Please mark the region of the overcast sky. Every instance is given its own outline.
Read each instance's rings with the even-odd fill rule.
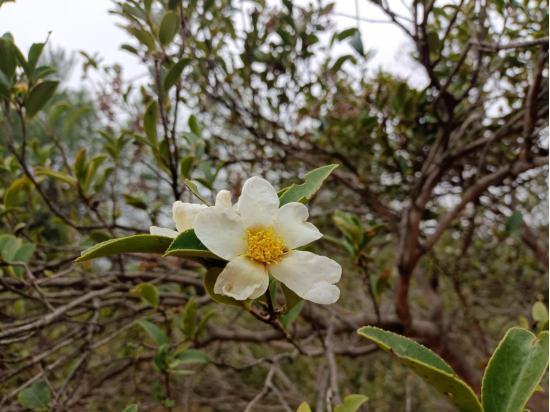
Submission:
[[[32,43],[45,41],[49,31],[53,31],[50,40],[55,47],[61,47],[72,52],[83,50],[91,54],[98,53],[106,64],[120,63],[124,68],[125,78],[130,79],[144,73],[144,68],[133,55],[120,49],[122,43],[136,43],[127,33],[116,25],[122,19],[108,13],[114,3],[110,0],[16,0],[15,3],[4,3],[0,9],[0,29],[2,33],[10,32],[14,35],[17,45],[25,54]],[[413,77],[411,60],[404,57],[410,49],[410,45],[401,31],[395,25],[361,22],[362,37],[365,49],[376,49],[376,55],[369,65],[372,71],[381,66],[385,69],[399,74],[404,77]],[[371,19],[387,20],[383,14],[365,0],[358,0],[360,16]],[[336,0],[335,13],[355,15],[355,0]],[[335,20],[340,30],[356,26],[356,20],[336,15]],[[400,1],[391,1],[392,7],[406,15],[404,7]],[[71,83],[78,82],[80,72],[74,71]],[[307,0],[294,1],[299,4],[308,4]],[[343,49],[342,54],[352,51]]]

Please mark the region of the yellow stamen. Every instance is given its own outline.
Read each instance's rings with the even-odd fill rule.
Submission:
[[[253,235],[250,231],[247,232],[248,236],[247,242],[248,250],[247,256],[256,261],[268,264],[274,263],[277,264],[279,257],[287,251],[286,245],[282,235],[276,237],[270,226],[266,230],[262,230]]]

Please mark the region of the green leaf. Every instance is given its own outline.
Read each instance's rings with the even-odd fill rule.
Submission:
[[[4,205],[7,207],[14,207],[19,205],[22,201],[22,195],[33,186],[31,182],[26,176],[24,176],[12,182],[9,187],[4,194]]]
[[[28,55],[28,62],[29,72],[33,74],[35,70],[39,59],[44,49],[45,43],[35,43],[30,47]]]
[[[83,115],[87,113],[92,111],[91,107],[86,106],[78,109],[70,113],[67,117],[65,121],[63,129],[63,133],[67,134],[78,119]]]
[[[156,286],[149,283],[141,283],[134,287],[131,292],[141,297],[145,302],[149,304],[155,308],[158,308],[160,299],[159,296],[159,292]]]
[[[2,260],[11,262],[14,261],[14,258],[17,251],[21,246],[21,240],[12,235],[4,235],[0,237],[0,252]]]
[[[376,344],[383,350],[394,355],[397,360],[410,369],[440,393],[461,412],[484,412],[474,392],[467,384],[460,380],[451,368],[437,355],[425,347],[405,337],[373,327],[368,326],[359,329],[358,333]]]
[[[180,18],[177,13],[170,11],[164,15],[160,25],[159,32],[159,39],[164,46],[169,45],[179,30],[180,24]]]
[[[147,47],[152,50],[155,50],[156,48],[155,40],[152,34],[146,30],[142,30],[134,28],[131,28],[127,29],[129,33],[133,35],[139,42]]]
[[[138,406],[137,404],[133,404],[131,405],[130,405],[123,410],[123,412],[138,412]]]
[[[357,31],[352,38],[349,43],[358,53],[360,56],[365,57],[364,47],[362,42],[361,35],[359,31]]]
[[[196,338],[199,338],[201,333],[206,327],[207,323],[212,316],[216,313],[216,309],[212,309],[203,316],[197,327],[196,334]]]
[[[215,267],[208,270],[205,275],[204,280],[205,289],[210,297],[217,302],[222,304],[241,307],[245,301],[238,301],[235,299],[228,296],[217,294],[214,291],[214,286],[218,277],[223,270],[223,268]]]
[[[74,174],[77,180],[82,187],[87,173],[87,152],[86,148],[82,148],[77,154],[75,158],[74,168]]]
[[[298,185],[294,184],[280,196],[280,207],[288,203],[293,202],[307,203],[318,191],[328,177],[339,165],[334,164],[318,168],[311,171],[305,175],[305,183]]]
[[[297,410],[297,412],[311,412],[311,409],[307,402],[302,402],[304,403],[300,404]]]
[[[164,257],[171,256],[186,258],[201,258],[222,260],[220,258],[208,250],[197,237],[193,229],[189,229],[189,230],[182,232],[172,243],[164,255]]]
[[[173,240],[172,238],[154,235],[135,235],[129,237],[114,239],[98,244],[88,249],[84,250],[79,258],[74,261],[78,262],[82,262],[101,257],[109,256],[126,253],[154,253],[163,254],[169,247]]]
[[[34,73],[34,78],[35,82],[39,79],[46,77],[48,75],[56,72],[56,69],[50,66],[41,66],[37,68],[36,69]]]
[[[200,200],[206,205],[209,206],[209,204],[200,194],[196,185],[196,184],[189,180],[185,180],[185,184],[192,194]]]
[[[30,260],[36,249],[36,244],[29,243],[20,247],[15,253],[13,260],[15,262],[21,262],[28,263]],[[18,267],[13,267],[13,271],[17,276],[21,277],[24,272],[25,268],[20,266],[16,266]]]
[[[68,102],[59,102],[52,106],[49,113],[48,120],[48,124],[51,126],[58,117],[64,112],[70,109],[72,105]]]
[[[188,120],[188,125],[190,129],[193,134],[199,137],[201,136],[202,132],[201,128],[195,116],[196,115],[191,114]]]
[[[202,351],[194,349],[190,349],[180,353],[176,357],[180,362],[180,364],[199,363],[208,363],[209,359],[207,355]]]
[[[155,147],[157,146],[157,134],[158,112],[158,105],[156,99],[150,102],[147,108],[143,118],[144,129],[147,137],[152,146]]]
[[[155,355],[153,363],[161,373],[162,373],[166,372],[167,360],[168,344],[163,344],[159,346]]]
[[[23,407],[36,410],[39,409],[46,409],[47,405],[51,398],[50,390],[47,384],[43,381],[37,381],[30,387],[25,389],[19,393],[18,398],[19,402]]]
[[[532,333],[524,329],[518,328],[510,328],[493,354],[485,372],[482,385],[482,404],[485,412],[517,412],[523,408],[537,387],[548,366],[549,354],[549,343],[548,332],[541,332],[538,338]]]
[[[26,107],[26,118],[29,119],[36,115],[53,96],[59,84],[59,81],[44,81],[33,88],[30,93],[27,100]]]
[[[183,58],[177,62],[174,66],[172,66],[166,75],[163,85],[164,92],[167,93],[171,87],[173,87],[178,82],[185,67],[190,64],[193,60],[189,58]]]
[[[515,234],[519,232],[523,217],[522,218],[522,213],[523,212],[515,210],[511,215],[506,221],[505,226],[505,230],[503,231],[507,234]]]
[[[358,33],[358,29],[356,28],[349,28],[351,29],[347,29],[341,32],[337,35],[337,38],[340,42]]]
[[[157,326],[151,322],[144,319],[137,321],[145,330],[155,341],[159,346],[164,345],[168,343],[168,339],[165,333]]]
[[[185,307],[182,321],[183,325],[183,329],[187,336],[192,337],[194,336],[196,325],[196,319],[198,307],[198,303],[194,300],[190,299]]]
[[[303,299],[300,297],[283,283],[281,283],[281,287],[284,295],[285,297],[285,302],[284,313],[286,314],[290,312],[294,307],[300,303]]]
[[[548,311],[546,307],[542,302],[538,301],[533,305],[532,310],[532,315],[533,319],[537,322],[537,325],[542,325],[546,322],[548,321]]]
[[[67,183],[76,188],[76,180],[71,176],[65,173],[55,171],[40,167],[35,167],[35,176],[48,176],[53,178],[61,182]]]
[[[335,407],[334,412],[356,412],[361,406],[364,403],[369,399],[365,395],[353,394],[345,397],[343,405],[337,406]]]
[[[181,160],[180,165],[180,173],[181,177],[186,178],[188,178],[192,168],[194,161],[194,156],[190,155],[187,156]]]
[[[0,40],[0,69],[11,81],[11,79],[15,73],[16,65],[16,57],[14,51],[12,42],[3,36]]]
[[[168,9],[173,10],[177,9],[177,7],[181,4],[182,0],[168,0]]]
[[[302,309],[303,305],[303,300],[302,300],[296,304],[292,309],[288,310],[286,314],[282,315],[283,323],[285,327],[287,327],[293,323],[294,321],[299,315]]]

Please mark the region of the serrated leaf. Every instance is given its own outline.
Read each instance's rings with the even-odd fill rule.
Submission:
[[[538,339],[532,332],[519,328],[510,328],[490,359],[484,376],[482,386],[482,404],[485,412],[515,412],[522,410],[538,385],[548,366],[549,354],[549,345],[548,332],[540,332]]]
[[[189,58],[183,58],[177,62],[174,66],[172,66],[166,75],[163,85],[164,92],[167,93],[171,87],[173,87],[178,82],[185,67],[190,64],[193,60]]]
[[[384,351],[393,354],[398,361],[410,369],[440,393],[461,412],[483,412],[481,405],[473,390],[455,374],[453,370],[436,354],[420,344],[402,336],[373,327],[368,326],[359,329],[358,333],[376,344]]]
[[[193,229],[190,229],[181,233],[174,239],[172,243],[166,251],[163,257],[172,256],[187,258],[195,258],[212,259],[223,260],[211,252],[210,252],[198,238]]]
[[[30,93],[27,100],[26,105],[26,118],[29,119],[36,115],[53,96],[58,87],[59,83],[58,81],[44,81],[33,88]]]
[[[160,346],[164,345],[168,343],[168,339],[165,333],[157,326],[153,323],[144,319],[137,321],[154,340]]]
[[[101,257],[109,256],[126,253],[152,253],[163,254],[174,240],[169,237],[153,235],[135,235],[129,237],[114,239],[98,244],[88,249],[84,250],[79,258],[74,261],[78,262],[82,262]]]
[[[343,404],[335,407],[333,412],[356,412],[361,406],[364,403],[369,399],[365,395],[353,394],[345,397]]]
[[[215,267],[208,270],[205,275],[204,280],[205,289],[210,297],[217,302],[222,304],[242,307],[245,301],[238,301],[235,299],[228,296],[217,294],[214,291],[214,286],[217,279],[223,270],[223,268]]]
[[[177,13],[170,11],[164,15],[160,25],[159,32],[159,39],[164,46],[169,45],[179,30],[180,24],[180,18]]]
[[[156,100],[152,100],[147,107],[146,111],[144,115],[143,120],[144,130],[149,141],[151,146],[156,147],[158,142],[157,135],[158,111],[158,104]]]
[[[321,167],[308,172],[305,176],[305,182],[301,185],[292,184],[289,189],[284,192],[280,198],[280,207],[288,203],[293,202],[307,203],[318,191],[329,176],[339,165],[335,164]]]
[[[51,393],[49,388],[47,384],[43,381],[38,381],[33,384],[29,387],[20,392],[18,396],[18,400],[23,407],[35,410],[40,409],[46,409],[49,402],[51,398]]]
[[[149,283],[141,283],[134,287],[131,292],[141,297],[145,302],[149,304],[155,308],[158,308],[160,299],[158,290],[156,286]]]

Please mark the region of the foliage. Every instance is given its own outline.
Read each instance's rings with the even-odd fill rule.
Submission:
[[[0,362],[1,410],[139,410],[157,406],[165,410],[310,410],[358,411],[369,396],[368,410],[388,412],[402,409],[440,411],[438,392],[458,410],[497,412],[544,409],[537,390],[547,391],[548,329],[547,177],[548,171],[548,4],[544,2],[413,2],[398,10],[393,3],[365,0],[361,7],[380,14],[405,37],[399,64],[408,71],[406,77],[373,66],[374,40],[334,11],[338,4],[219,0],[123,0],[114,2],[112,12],[131,40],[120,49],[135,56],[147,77],[128,81],[121,66],[104,64],[100,56],[81,51],[82,87],[75,91],[65,82],[76,60],[49,46],[49,38],[22,51],[10,32],[0,37]],[[169,211],[176,200],[213,206],[218,190],[229,189],[235,202],[245,180],[257,174],[277,186],[281,206],[293,202],[307,203],[310,220],[325,236],[301,249],[337,259],[343,268],[339,302],[328,308],[305,301],[272,276],[265,295],[241,301],[213,292],[215,284],[227,262],[206,248],[191,228],[172,237],[149,235],[149,226],[174,227]],[[374,344],[364,345],[353,332],[363,323],[361,333]],[[378,346],[394,355],[398,363],[375,350]]]

